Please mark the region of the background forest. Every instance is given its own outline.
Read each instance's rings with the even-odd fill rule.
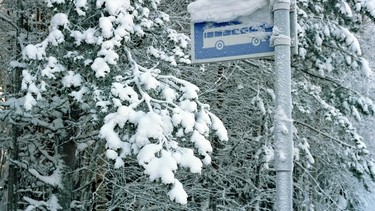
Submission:
[[[274,75],[272,58],[237,61],[200,65],[190,65],[190,18],[186,8],[191,1],[121,0],[37,0],[2,0],[0,4],[0,37],[0,134],[0,210],[244,210],[272,210],[274,205],[275,175],[273,163]],[[294,134],[294,210],[365,210],[365,195],[370,194],[374,187],[375,168],[372,156],[366,145],[374,141],[374,77],[369,65],[373,59],[372,36],[366,36],[372,26],[375,15],[375,0],[297,0],[299,53],[292,58],[292,82]]]

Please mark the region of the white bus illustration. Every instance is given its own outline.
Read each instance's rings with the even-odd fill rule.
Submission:
[[[250,43],[254,45],[254,46],[258,46],[261,42],[266,40],[266,38],[270,36],[272,32],[266,32],[264,28],[257,26],[258,30],[254,31],[253,27],[240,24],[242,25],[233,25],[222,27],[210,28],[203,30],[203,48],[211,48],[215,47],[218,50],[222,50],[225,46],[229,46],[242,44],[246,44]]]

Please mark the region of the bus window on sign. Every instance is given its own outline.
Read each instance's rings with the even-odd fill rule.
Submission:
[[[215,31],[215,37],[219,37],[223,36],[223,32],[221,31]]]
[[[249,27],[243,27],[245,28],[241,28],[241,34],[244,34],[249,33]]]
[[[231,35],[231,30],[224,30],[223,34],[224,36],[228,36]]]
[[[207,32],[204,34],[204,38],[213,38],[214,37],[214,33],[212,32]]]
[[[235,35],[240,34],[240,30],[237,28],[238,29],[233,29],[232,34]]]
[[[266,32],[264,26],[254,27],[255,28],[241,24],[239,25],[232,25],[221,27],[208,28],[204,30],[203,49],[208,48],[216,48],[217,50],[221,50],[228,46],[247,44],[251,44],[254,46],[258,46],[261,42],[266,41],[267,37],[271,36],[271,30]]]

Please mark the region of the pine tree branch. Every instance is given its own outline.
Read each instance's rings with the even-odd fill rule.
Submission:
[[[348,89],[350,88],[344,87],[337,81],[329,77],[325,76],[321,76],[317,74],[313,73],[309,71],[305,70],[305,68],[299,67],[295,65],[292,65],[292,67],[296,69],[313,77],[316,78],[327,81],[341,87],[349,90],[350,91],[355,92],[355,91]]]
[[[314,131],[334,141],[335,141],[340,144],[347,147],[352,148],[357,148],[354,146],[350,145],[335,138],[326,133],[323,132],[317,129],[312,126],[302,122],[294,120],[294,123],[296,123],[305,127],[309,128],[309,129]]]
[[[19,29],[15,23],[9,18],[5,15],[0,12],[0,19],[6,22],[12,26],[16,29],[18,35]]]
[[[299,68],[296,66],[292,66],[295,68],[306,74],[318,79],[327,81],[328,82],[332,83],[338,87],[349,91],[356,94],[357,95],[362,95],[362,94],[356,91],[344,86],[338,81],[337,81],[332,78],[325,76],[321,76],[319,75],[306,70],[303,68]]]
[[[311,175],[306,168],[305,168],[300,164],[297,162],[293,162],[297,165],[305,171],[305,172],[311,179],[315,184],[316,186],[321,192],[323,194],[329,199],[330,199],[333,204],[338,207],[340,206],[336,203],[336,202],[329,194],[325,192],[319,183],[314,177],[314,176]]]

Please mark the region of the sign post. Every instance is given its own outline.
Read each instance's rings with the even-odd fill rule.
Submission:
[[[267,56],[274,56],[275,62],[275,95],[274,144],[275,148],[274,152],[276,176],[276,189],[275,210],[280,211],[292,211],[293,185],[292,181],[293,161],[293,146],[292,127],[293,121],[291,115],[292,111],[291,88],[291,53],[298,54],[298,43],[296,31],[296,13],[295,6],[296,0],[274,0],[271,6],[273,11],[273,22],[263,22],[268,16],[258,16],[270,13],[267,7],[254,13],[248,17],[222,23],[208,22],[192,23],[192,62],[197,63],[214,62],[241,59],[266,57]],[[253,5],[261,0],[252,0]],[[198,8],[203,4],[197,4],[194,9]],[[229,11],[226,7],[223,11]],[[253,6],[248,4],[249,8]],[[205,14],[204,10],[201,14]]]
[[[276,0],[273,6],[274,18],[274,26],[277,30],[273,31],[272,41],[271,41],[275,49],[275,94],[276,96],[275,109],[274,130],[275,152],[276,188],[276,205],[275,210],[280,211],[292,211],[293,185],[292,179],[293,163],[292,117],[291,116],[292,111],[291,88],[291,45],[290,22],[290,12],[291,0]]]
[[[272,33],[273,25],[266,21],[262,22],[256,21],[257,22],[252,21],[252,15],[238,20],[218,23],[212,22],[206,22],[192,23],[191,26],[192,48],[192,63],[200,63],[215,62],[233,60],[265,57],[274,55],[274,49],[270,44],[270,40]],[[270,17],[265,19],[271,19],[271,14],[269,14]]]

